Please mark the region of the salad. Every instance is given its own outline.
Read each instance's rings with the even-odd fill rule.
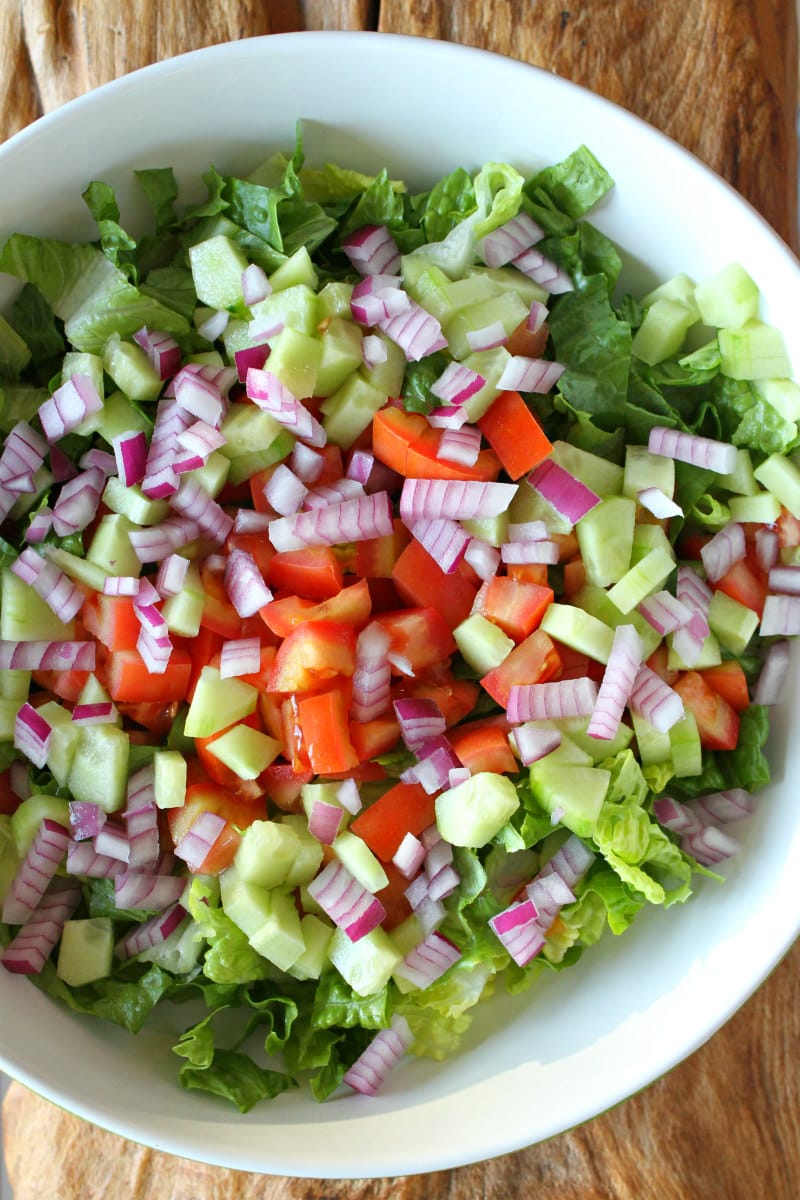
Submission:
[[[480,999],[572,965],[606,932],[620,936],[643,908],[681,904],[739,848],[734,824],[751,813],[770,774],[763,747],[800,621],[800,397],[779,331],[760,320],[758,286],[735,261],[707,280],[678,275],[641,297],[620,292],[621,253],[586,217],[614,185],[587,147],[526,178],[508,163],[456,170],[419,195],[388,175],[304,165],[301,128],[292,157],[274,153],[246,179],[208,171],[206,201],[182,208],[171,169],[135,173],[154,213],[150,233],[133,239],[108,184],[92,181],[83,196],[98,227],[94,243],[71,245],[15,233],[0,250],[0,270],[24,282],[0,329],[0,506],[0,878],[2,963],[66,1005],[137,1032],[160,1003],[186,1004],[186,1027],[174,1047],[181,1085],[227,1098],[243,1110],[302,1083],[321,1101],[343,1086],[373,1095],[406,1053],[443,1058],[455,1052]]]

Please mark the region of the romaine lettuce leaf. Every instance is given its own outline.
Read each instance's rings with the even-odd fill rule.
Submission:
[[[576,220],[584,215],[614,187],[614,180],[586,146],[582,145],[560,162],[540,171],[525,185],[531,190],[542,189],[560,210]]]

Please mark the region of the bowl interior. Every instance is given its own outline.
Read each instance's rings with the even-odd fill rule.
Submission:
[[[256,1108],[244,1118],[202,1095],[180,1091],[169,1047],[187,1020],[179,1008],[164,1014],[134,1041],[114,1027],[87,1022],[57,1007],[23,980],[0,973],[0,1066],[35,1090],[89,1120],[144,1143],[188,1157],[249,1170],[301,1176],[342,1177],[406,1174],[455,1166],[523,1147],[592,1117],[655,1079],[703,1042],[750,994],[796,937],[800,925],[793,886],[800,870],[800,834],[794,798],[800,785],[800,760],[787,749],[800,733],[797,706],[776,711],[770,746],[775,782],[760,796],[757,814],[739,831],[745,852],[729,869],[724,887],[701,881],[696,899],[678,910],[645,914],[620,942],[609,935],[566,976],[549,975],[521,998],[499,995],[482,1009],[458,1056],[440,1065],[423,1060],[405,1061],[376,1100],[349,1095],[318,1105],[298,1091]],[[191,196],[203,196],[198,177],[209,166],[246,173],[274,149],[292,150],[297,119],[303,119],[307,162],[335,161],[370,172],[383,167],[420,190],[457,165],[476,168],[488,160],[509,161],[525,172],[559,159],[585,142],[613,175],[618,187],[590,218],[620,245],[626,260],[624,286],[645,289],[682,269],[698,279],[737,258],[763,287],[766,319],[784,328],[797,374],[800,363],[788,321],[800,302],[800,269],[788,250],[751,208],[690,155],[624,111],[555,76],[496,56],[443,43],[367,34],[300,34],[250,40],[200,51],[127,76],[38,122],[0,149],[0,237],[17,230],[63,238],[92,238],[95,230],[79,196],[90,179],[102,178],[118,187],[123,222],[135,228],[145,216],[129,171],[135,167],[172,165]],[[14,292],[12,281],[0,278],[0,307]]]

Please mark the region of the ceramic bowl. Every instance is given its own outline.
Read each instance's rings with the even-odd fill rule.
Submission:
[[[443,1063],[409,1058],[376,1099],[344,1094],[319,1105],[299,1090],[240,1115],[210,1097],[180,1090],[169,1048],[183,1018],[173,1011],[133,1039],[117,1028],[75,1017],[22,979],[0,971],[0,1066],[43,1096],[109,1130],[181,1156],[247,1170],[298,1176],[349,1177],[400,1175],[453,1167],[521,1148],[586,1121],[655,1080],[701,1045],[752,994],[800,931],[795,883],[800,875],[800,757],[788,750],[800,738],[800,706],[777,708],[769,747],[775,782],[759,796],[757,813],[738,829],[744,851],[725,871],[725,885],[701,881],[693,900],[681,907],[644,914],[621,940],[609,934],[568,973],[545,976],[526,996],[499,995],[482,1008],[459,1054]],[[135,226],[141,214],[129,172],[134,167],[172,165],[191,195],[204,195],[197,178],[209,165],[245,173],[273,149],[292,150],[297,118],[304,121],[307,162],[336,161],[370,172],[383,167],[420,190],[457,165],[476,168],[489,159],[510,161],[525,173],[558,160],[585,142],[613,175],[617,186],[591,218],[622,248],[627,286],[646,287],[683,270],[700,279],[737,258],[764,290],[764,318],[784,329],[798,375],[800,349],[792,333],[800,301],[800,268],[786,247],[754,210],[695,158],[627,112],[552,74],[494,55],[449,44],[384,35],[311,33],[247,40],[194,52],[123,77],[39,120],[0,148],[0,237],[15,230],[66,238],[93,238],[94,229],[80,196],[88,181],[100,177],[118,186],[124,220]],[[3,279],[0,304],[11,295],[11,281]]]

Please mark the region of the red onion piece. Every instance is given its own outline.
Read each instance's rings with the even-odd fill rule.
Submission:
[[[343,1076],[343,1082],[362,1094],[374,1096],[383,1085],[389,1072],[407,1051],[413,1040],[413,1035],[406,1019],[401,1014],[395,1014],[392,1018],[389,1028],[380,1030],[374,1037],[367,1047]]]
[[[253,674],[259,671],[261,660],[261,644],[257,636],[228,641],[223,644],[220,654],[219,678],[230,678]]]
[[[777,531],[765,528],[758,528],[754,536],[757,561],[762,570],[768,571],[776,565],[779,559],[780,539]]]
[[[352,233],[342,240],[341,247],[354,267],[364,276],[396,275],[400,266],[400,252],[392,235],[386,226],[366,225]]]
[[[738,841],[722,830],[712,825],[703,826],[700,830],[690,832],[681,839],[681,847],[686,853],[695,858],[697,862],[704,866],[710,867],[735,855],[740,851],[741,847]]]
[[[70,830],[72,838],[76,841],[81,841],[94,838],[106,822],[107,814],[97,803],[73,800],[69,802]]]
[[[289,461],[289,465],[297,477],[310,487],[318,481],[325,468],[325,457],[313,448],[298,441],[294,446]]]
[[[561,734],[558,729],[548,728],[531,721],[518,726],[512,732],[511,737],[516,747],[521,762],[525,765],[529,765],[555,750],[561,743]]]
[[[153,499],[165,499],[177,491],[178,481],[173,467],[175,455],[175,443],[177,436],[193,424],[193,415],[180,407],[174,398],[162,397],[158,404],[148,455],[146,472],[141,484],[142,490],[147,497]]]
[[[386,345],[383,339],[374,334],[370,334],[363,337],[361,345],[362,355],[362,360],[365,367],[369,370],[385,362],[388,357],[388,353]]]
[[[777,636],[781,637],[794,636],[800,632],[800,595],[778,594],[771,594],[766,597],[760,624],[760,633],[762,637],[768,637]]]
[[[637,673],[629,699],[631,711],[642,716],[660,732],[665,733],[685,716],[682,698],[645,664],[641,664]]]
[[[181,355],[180,347],[173,337],[165,332],[148,330],[146,326],[133,334],[133,339],[145,352],[160,379],[164,380],[175,374],[180,369]]]
[[[205,490],[195,477],[186,476],[181,481],[177,491],[170,499],[171,506],[182,516],[197,523],[203,535],[221,544],[226,540],[233,527],[233,520]]]
[[[116,859],[123,863],[129,863],[130,853],[130,843],[127,829],[108,820],[98,832],[93,840],[94,849],[98,855]]]
[[[98,468],[90,468],[64,484],[53,507],[53,527],[56,534],[61,537],[82,531],[94,519],[105,483],[105,477]]]
[[[226,823],[225,819],[218,814],[203,810],[194,820],[188,830],[179,841],[174,850],[175,855],[186,863],[192,871],[196,871],[200,869],[203,862],[224,830]]]
[[[274,595],[266,584],[255,560],[249,552],[235,547],[228,556],[225,568],[224,579],[225,589],[238,615],[243,618],[253,616],[265,605],[272,601]]]
[[[234,352],[234,359],[238,376],[238,381],[242,383],[246,381],[247,373],[250,368],[262,369],[269,356],[270,348],[267,342],[263,341],[251,346],[245,347]]]
[[[326,444],[327,435],[323,427],[302,404],[281,382],[277,377],[267,370],[252,368],[247,371],[246,384],[246,391],[249,398],[282,425],[289,429],[298,439],[315,447],[321,447]]]
[[[788,641],[783,639],[773,643],[767,650],[758,680],[754,690],[753,703],[770,706],[778,703],[781,698],[788,674],[790,663],[790,645]]]
[[[408,749],[415,753],[427,742],[444,735],[446,730],[446,720],[435,700],[421,698],[402,698],[394,701],[393,706],[400,728],[402,738]]]
[[[401,781],[408,783],[415,782],[420,784],[429,795],[449,787],[449,771],[454,768],[459,769],[462,764],[455,754],[447,738],[440,734],[425,741],[416,751],[418,757],[417,762],[402,773],[400,777]]]
[[[310,545],[329,545],[366,540],[391,534],[394,530],[392,501],[387,493],[380,492],[343,501],[337,504],[276,519],[270,527],[270,540],[277,551],[300,549]]]
[[[428,423],[434,428],[445,429],[459,429],[469,422],[469,414],[465,408],[456,406],[457,407],[443,407],[433,410],[428,417]]]
[[[217,339],[221,337],[227,327],[230,315],[225,309],[213,311],[214,312],[197,326],[197,331],[199,335],[210,343],[214,343]]]
[[[350,307],[354,320],[361,325],[371,326],[404,312],[411,307],[411,301],[406,292],[402,290],[400,278],[390,274],[376,274],[363,278],[353,289]]]
[[[47,536],[52,528],[53,518],[52,509],[48,506],[42,506],[31,517],[29,526],[25,533],[25,541],[32,545],[41,543]]]
[[[234,533],[267,532],[273,519],[270,514],[244,509],[237,509],[234,518]]]
[[[263,489],[263,493],[268,503],[275,512],[283,516],[298,512],[302,506],[308,494],[308,490],[304,482],[285,464],[279,464],[272,473]]]
[[[84,469],[96,468],[107,478],[117,473],[117,463],[114,455],[95,447],[84,453],[79,460],[79,466]]]
[[[589,736],[609,741],[616,735],[626,706],[629,700],[643,657],[642,643],[638,633],[633,625],[621,624],[615,630],[611,649],[603,675],[596,704],[587,728]]]
[[[450,405],[457,406],[461,405],[484,386],[486,381],[482,376],[462,363],[451,361],[430,387],[430,392],[446,406]]]
[[[255,263],[250,263],[242,273],[242,290],[244,302],[247,306],[251,306],[267,298],[272,293],[272,288],[266,273],[262,267]]]
[[[120,959],[127,959],[162,943],[182,922],[187,915],[186,911],[178,902],[169,908],[135,927],[118,942],[115,948],[115,956]]]
[[[649,487],[639,491],[636,496],[638,503],[658,519],[665,519],[683,516],[683,510],[673,500],[657,487]]]
[[[25,549],[11,565],[10,569],[32,587],[33,589],[63,623],[68,623],[77,615],[85,600],[85,592],[53,563],[45,561],[40,554],[31,549]]]
[[[445,575],[456,571],[471,540],[471,535],[456,521],[446,518],[430,520],[421,520],[408,523],[409,531],[435,561]]]
[[[537,922],[544,931],[549,930],[563,905],[575,902],[576,898],[572,890],[558,872],[553,872],[537,875],[526,888],[526,895],[534,904],[537,910]]]
[[[800,594],[800,567],[792,566],[775,566],[770,569],[768,576],[768,587],[770,591],[792,595]]]
[[[79,373],[72,376],[53,392],[52,396],[39,407],[38,416],[47,441],[52,443],[78,428],[86,418],[102,410],[103,402],[90,376]]]
[[[308,892],[335,924],[344,931],[351,941],[356,942],[380,924],[386,915],[385,909],[378,899],[364,888],[341,863],[332,859],[308,886]]]
[[[122,860],[108,855],[98,854],[92,841],[82,841],[70,840],[67,852],[66,868],[70,875],[91,878],[112,878],[126,867]]]
[[[575,835],[571,835],[567,840],[545,865],[541,869],[539,876],[555,870],[572,890],[588,871],[595,858],[594,853]]]
[[[562,294],[573,290],[574,286],[570,277],[563,269],[546,257],[536,247],[531,247],[513,259],[512,264],[524,274],[536,282],[551,294]]]
[[[537,491],[562,515],[575,524],[600,502],[600,497],[552,459],[547,459],[534,469],[528,478],[528,483]]]
[[[353,685],[351,709],[353,719],[359,722],[373,720],[387,711],[390,702],[391,668],[387,655],[392,639],[379,623],[371,622],[359,634],[356,641],[356,665],[352,681]]]
[[[10,479],[23,474],[35,474],[40,469],[49,450],[54,449],[25,421],[19,421],[12,428],[6,437],[0,457],[0,482],[5,483]]]
[[[507,530],[508,542],[529,542],[549,539],[549,531],[545,520],[535,519],[521,523],[509,523]]]
[[[19,750],[38,768],[44,767],[50,747],[53,732],[51,724],[29,702],[25,702],[18,711],[15,718],[13,744]]]
[[[226,401],[220,388],[215,382],[198,372],[192,371],[185,367],[180,370],[172,381],[171,387],[180,408],[193,416],[218,428],[224,418],[227,407]]]
[[[308,821],[308,830],[317,840],[326,845],[331,845],[340,832],[345,811],[338,805],[316,798],[312,803]]]
[[[22,925],[38,906],[49,884],[65,856],[70,839],[68,830],[65,826],[49,818],[43,818],[31,843],[11,882],[3,904],[2,919],[5,924]]]
[[[331,504],[337,504],[344,500],[354,498],[365,495],[365,490],[362,484],[355,479],[346,477],[326,485],[319,485],[306,493],[303,506],[305,510],[324,508]]]
[[[702,828],[704,823],[697,813],[691,811],[686,804],[668,796],[661,796],[653,803],[653,811],[656,818],[663,827],[679,835],[698,831]]]
[[[481,432],[476,426],[465,425],[458,429],[447,429],[442,433],[437,450],[437,458],[441,461],[452,462],[466,466],[473,466],[478,458],[481,446]]]
[[[744,559],[746,552],[745,532],[743,526],[737,522],[730,521],[712,537],[710,541],[701,547],[700,554],[707,578],[713,583],[727,573],[735,563]]]
[[[513,904],[489,920],[489,925],[517,965],[524,966],[540,952],[544,944],[544,935],[536,921],[537,911],[535,904],[529,898]]]
[[[477,250],[485,263],[492,268],[504,266],[544,237],[544,232],[527,213],[520,211],[517,215],[489,233],[478,244]]]
[[[199,420],[177,434],[177,442],[189,454],[197,457],[202,463],[206,462],[210,454],[225,444],[225,439],[221,431],[205,421]]]
[[[401,964],[395,969],[395,974],[419,988],[424,989],[440,978],[461,956],[461,950],[449,939],[437,931],[433,931],[408,953]]]
[[[696,619],[690,623],[696,636],[702,639],[708,636],[709,628],[707,619],[709,606],[713,595],[712,590],[693,568],[682,564],[677,570],[676,595],[678,600],[690,610]]]
[[[655,630],[663,636],[687,624],[691,618],[693,612],[669,592],[662,590],[647,597],[638,605],[638,610]]]
[[[520,724],[533,720],[579,716],[591,716],[597,702],[598,689],[594,681],[586,677],[537,684],[511,685],[507,709],[508,720],[513,724]]]
[[[439,321],[430,313],[414,301],[410,301],[408,308],[396,315],[383,318],[376,323],[381,331],[401,348],[408,361],[418,361],[422,358],[447,347],[447,341],[443,334]]]
[[[755,806],[754,796],[744,788],[735,788],[724,791],[706,794],[687,802],[686,806],[698,819],[703,824],[715,823],[726,824],[746,818],[753,813]]]
[[[530,305],[529,313],[525,323],[527,331],[531,333],[535,333],[539,331],[545,323],[549,314],[547,306],[538,300],[533,300]]]
[[[476,330],[468,330],[465,335],[469,347],[472,352],[478,352],[498,347],[504,344],[508,339],[508,335],[502,322],[498,320]]]
[[[426,856],[426,850],[421,841],[411,832],[405,834],[392,859],[393,863],[405,878],[411,880],[419,873]]]
[[[139,872],[128,869],[117,874],[114,879],[115,901],[118,909],[137,909],[147,912],[160,913],[178,901],[185,890],[186,882],[185,878],[172,876]]]
[[[137,651],[151,674],[161,674],[165,672],[171,656],[173,647],[169,634],[155,635],[143,626],[138,636],[136,646]]]
[[[483,582],[489,581],[498,571],[501,561],[501,556],[499,550],[481,539],[472,537],[469,542],[464,553],[464,559]]]
[[[560,558],[560,546],[549,538],[533,541],[518,541],[503,543],[500,548],[501,562],[508,564],[536,564],[553,565],[558,563]]]
[[[87,641],[10,641],[2,640],[0,644],[0,669],[47,670],[65,670],[69,669],[91,671],[95,669],[96,643]]]
[[[464,481],[407,478],[403,485],[400,500],[400,514],[405,523],[443,518],[458,520],[496,517],[506,510],[517,492],[516,484]]]
[[[729,474],[734,471],[738,453],[734,445],[664,427],[656,426],[651,429],[648,440],[648,448],[651,453],[678,460],[722,474]]]
[[[498,381],[498,387],[502,390],[516,390],[539,394],[545,394],[551,391],[566,369],[563,364],[542,359],[537,359],[520,356],[512,356],[508,360]]]
[[[120,435],[112,440],[112,444],[116,461],[117,473],[124,484],[129,487],[141,482],[145,475],[148,451],[147,439],[144,431],[131,431]]]
[[[177,554],[171,554],[159,563],[155,586],[159,596],[165,598],[179,594],[184,586],[189,565],[189,560]]]
[[[358,785],[354,778],[349,778],[342,781],[336,789],[336,797],[337,801],[346,811],[352,815],[356,815],[361,811],[362,803]]]
[[[159,562],[174,552],[194,541],[200,537],[201,531],[199,524],[194,520],[181,516],[166,519],[155,526],[133,531],[128,536],[137,557],[141,563]]]
[[[0,961],[7,970],[20,974],[39,974],[61,935],[65,923],[76,909],[81,899],[81,888],[72,881],[57,878],[53,880],[32,914],[3,952]]]

